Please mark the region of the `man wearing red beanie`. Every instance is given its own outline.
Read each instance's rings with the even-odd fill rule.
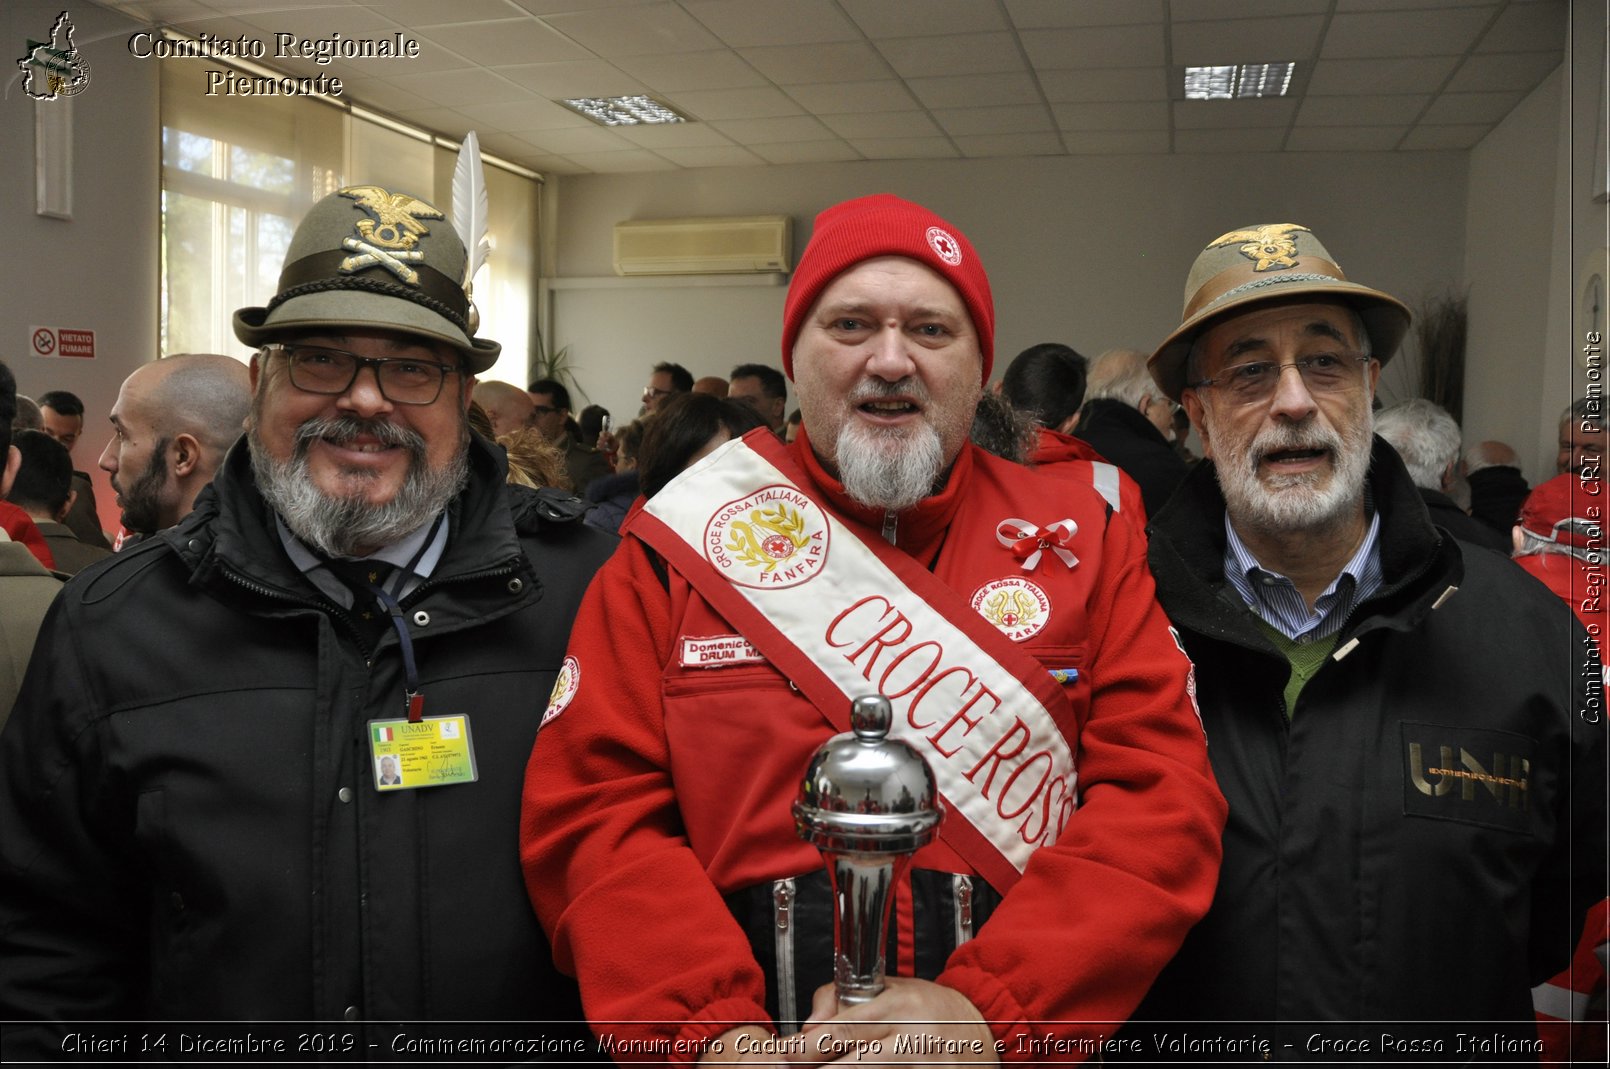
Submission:
[[[528,768],[521,849],[530,893],[561,968],[579,977],[587,1017],[609,1050],[677,1061],[827,1062],[841,1058],[1044,1061],[1097,1053],[1211,901],[1225,806],[1209,771],[1187,662],[1158,610],[1137,527],[1117,520],[1097,492],[996,459],[968,443],[968,427],[993,359],[994,312],[987,278],[972,246],[954,226],[917,204],[880,194],[823,211],[795,272],[785,306],[782,355],[804,415],[800,438],[787,446],[763,429],[727,443],[678,477],[625,524],[623,544],[590,589]],[[848,724],[851,699],[873,693],[889,699],[895,737],[915,747],[932,768],[947,816],[893,890],[885,992],[842,1013],[834,998],[833,895],[817,848],[797,837],[790,809],[813,751]]]

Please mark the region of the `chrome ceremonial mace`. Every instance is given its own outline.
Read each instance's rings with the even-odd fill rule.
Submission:
[[[884,989],[887,925],[894,889],[918,849],[932,841],[943,816],[932,771],[923,756],[907,743],[886,738],[893,719],[889,701],[880,694],[854,698],[851,709],[851,732],[836,735],[815,752],[806,770],[793,812],[798,835],[822,851],[834,895],[835,991],[841,1009],[870,1001]]]

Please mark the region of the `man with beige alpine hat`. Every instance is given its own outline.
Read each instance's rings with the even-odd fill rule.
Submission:
[[[1393,296],[1349,280],[1310,229],[1286,222],[1231,231],[1206,246],[1190,272],[1182,321],[1149,360],[1155,381],[1190,414],[1207,456],[1153,521],[1149,557],[1163,604],[1197,669],[1197,691],[1215,773],[1231,805],[1216,901],[1138,1012],[1153,1021],[1316,1022],[1261,1033],[1278,1057],[1341,1050],[1392,1058],[1389,1037],[1443,1042],[1447,1056],[1473,1021],[1504,1054],[1536,1050],[1529,990],[1568,960],[1585,908],[1604,896],[1603,703],[1594,648],[1569,610],[1500,557],[1461,546],[1433,524],[1396,454],[1372,435],[1372,405],[1381,366],[1393,356],[1411,320]],[[1444,1022],[1418,1030],[1347,1022]]]
[[[475,336],[461,240],[437,208],[407,194],[358,185],[319,200],[295,232],[273,300],[235,313],[235,334],[253,348],[249,425],[190,514],[66,589],[47,619],[0,751],[0,1013],[6,1061],[60,1056],[64,1021],[107,1020],[339,1022],[319,1052],[345,1057],[392,1045],[399,1022],[482,1020],[573,1021],[580,1015],[574,984],[558,974],[526,896],[515,851],[521,778],[537,725],[531,696],[552,690],[582,589],[616,542],[583,525],[581,505],[567,496],[507,487],[503,453],[467,430],[473,378],[497,359],[498,343]],[[588,1042],[580,1025],[542,1024],[530,1053],[576,1055]],[[409,1025],[410,1038],[436,1036],[430,1025]]]

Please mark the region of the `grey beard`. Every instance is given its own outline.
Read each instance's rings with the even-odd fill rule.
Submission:
[[[836,456],[840,478],[849,497],[863,506],[894,511],[905,510],[930,495],[944,468],[944,459],[939,434],[927,424],[919,425],[914,436],[882,432],[851,422],[841,429],[836,442]]]
[[[1265,431],[1252,442],[1245,456],[1236,458],[1235,463],[1216,465],[1216,474],[1231,520],[1247,528],[1271,533],[1316,532],[1349,519],[1360,505],[1369,466],[1373,417],[1367,417],[1356,431],[1346,437],[1322,426]],[[1309,474],[1278,477],[1267,485],[1257,479],[1256,458],[1274,450],[1306,447],[1329,447],[1335,460],[1329,487],[1320,490]]]
[[[424,439],[417,433],[384,421],[366,421],[350,417],[311,420],[299,427],[290,459],[278,462],[269,456],[254,425],[248,434],[254,475],[263,498],[300,540],[329,557],[355,556],[401,540],[442,511],[461,490],[468,479],[467,449],[462,446],[446,466],[438,471],[429,467]],[[372,435],[384,444],[402,446],[410,452],[410,467],[403,484],[392,500],[384,505],[371,505],[360,498],[327,496],[314,485],[308,470],[307,454],[310,443],[320,437],[349,438],[361,434]]]

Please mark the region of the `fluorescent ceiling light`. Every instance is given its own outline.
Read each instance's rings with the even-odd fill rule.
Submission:
[[[565,106],[604,126],[679,123],[688,121],[686,117],[660,102],[648,96],[638,95],[612,98],[579,98],[562,100]]]
[[[1294,62],[1193,67],[1185,68],[1184,93],[1186,99],[1201,100],[1269,97],[1284,96],[1288,91],[1294,70]]]

